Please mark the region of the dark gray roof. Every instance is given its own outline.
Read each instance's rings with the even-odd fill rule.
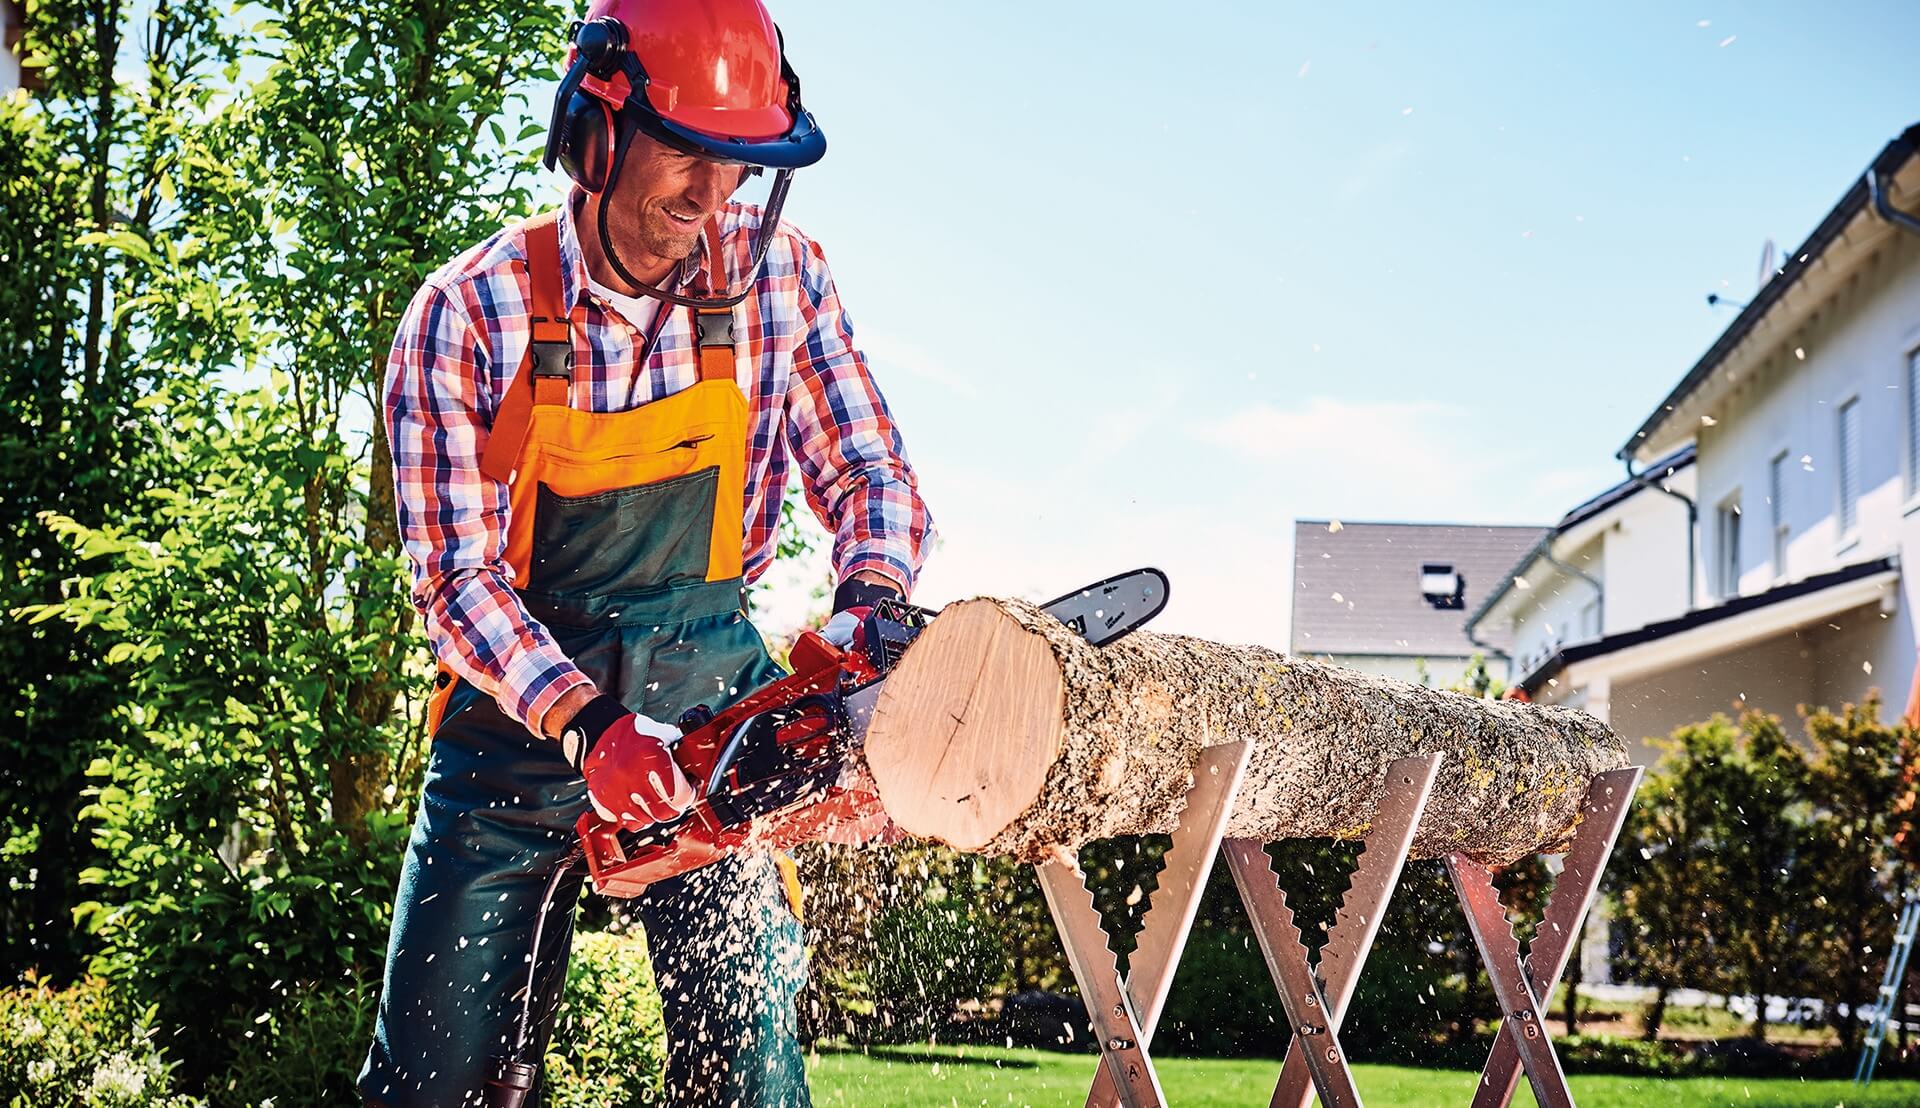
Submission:
[[[1542,538],[1549,528],[1529,526],[1343,522],[1336,532],[1326,520],[1301,520],[1296,522],[1290,650],[1297,654],[1355,654],[1458,658],[1481,651],[1465,637],[1464,621],[1516,561]],[[1435,608],[1420,594],[1419,577],[1426,563],[1448,564],[1464,578],[1463,608]],[[1503,650],[1507,641],[1488,634],[1488,643]]]

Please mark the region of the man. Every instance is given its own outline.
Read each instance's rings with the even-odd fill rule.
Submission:
[[[634,830],[684,811],[692,791],[666,749],[681,713],[700,704],[715,710],[779,674],[741,608],[741,589],[771,562],[790,455],[812,507],[831,532],[839,582],[829,637],[846,641],[852,607],[910,591],[931,527],[895,427],[858,351],[820,249],[778,218],[791,174],[825,152],[760,0],[600,0],[577,30],[547,152],[576,183],[565,207],[499,233],[438,270],[416,296],[391,353],[385,414],[395,461],[399,519],[414,572],[414,596],[441,667],[429,719],[433,740],[417,821],[404,861],[373,1045],[358,1084],[368,1104],[448,1107],[482,1103],[492,1057],[508,1053],[516,1011],[527,1002],[538,1017],[526,1057],[540,1058],[563,977],[579,878],[564,880],[545,923],[532,996],[525,962],[550,876],[573,845],[575,821],[588,806]],[[806,1105],[807,1094],[792,1005],[803,976],[798,924],[771,859],[752,855],[656,885],[633,903],[647,933],[668,1027],[667,1093],[676,1104]],[[774,172],[765,210],[728,200],[748,172]]]

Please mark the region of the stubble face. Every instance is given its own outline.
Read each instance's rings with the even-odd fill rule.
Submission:
[[[698,247],[701,229],[744,179],[746,166],[709,161],[686,154],[640,134],[635,134],[603,210],[609,232],[624,264],[636,274],[655,284]]]

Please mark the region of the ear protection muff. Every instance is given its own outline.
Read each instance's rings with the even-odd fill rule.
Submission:
[[[589,193],[600,193],[610,182],[614,150],[616,145],[614,113],[590,96],[576,91],[571,97],[550,139],[557,145],[557,161],[566,174]]]
[[[576,56],[556,93],[543,162],[551,169],[557,164],[587,193],[601,193],[612,180],[618,153],[625,144],[619,131],[619,109],[631,88],[623,68],[627,50],[627,33],[620,21],[604,17],[586,23],[576,21],[569,30]]]

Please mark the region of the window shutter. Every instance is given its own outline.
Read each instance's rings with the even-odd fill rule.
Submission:
[[[1846,402],[1839,410],[1838,431],[1839,498],[1839,522],[1842,535],[1851,534],[1857,526],[1861,475],[1859,404],[1857,398]]]
[[[1907,440],[1909,493],[1920,493],[1920,348],[1909,353],[1906,368],[1905,381],[1907,416]]]

